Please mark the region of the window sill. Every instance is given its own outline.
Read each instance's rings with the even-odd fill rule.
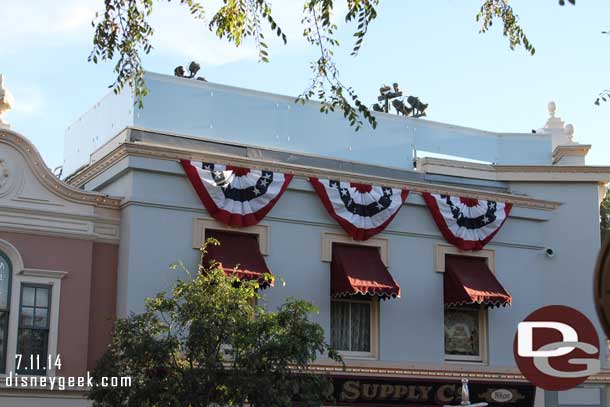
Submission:
[[[343,359],[348,360],[378,360],[378,356],[372,353],[368,354],[355,353],[347,351],[337,351],[337,352]]]
[[[489,365],[489,363],[485,360],[460,359],[445,359],[444,362],[445,365],[456,365],[454,364],[463,365]]]

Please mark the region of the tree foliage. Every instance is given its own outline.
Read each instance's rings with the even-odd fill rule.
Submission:
[[[607,191],[605,196],[601,203],[600,208],[600,225],[601,241],[603,242],[610,237],[610,187]]]
[[[254,304],[259,298],[257,282],[242,282],[226,274],[213,263],[200,269],[194,278],[186,271],[186,278],[176,283],[170,294],[162,292],[146,301],[146,312],[117,321],[109,348],[94,369],[93,375],[97,381],[102,377],[131,376],[132,387],[93,387],[88,395],[95,407],[117,406],[136,407],[249,405],[256,407],[292,406],[294,400],[318,404],[330,394],[330,382],[326,376],[307,372],[308,365],[320,354],[326,354],[340,362],[340,357],[324,342],[324,333],[320,326],[308,320],[308,316],[317,310],[310,303],[290,298],[276,312],[268,312],[262,307]]]
[[[503,28],[503,35],[509,39],[509,46],[512,51],[518,46],[522,45],[531,55],[535,55],[535,49],[533,45],[526,36],[524,31],[518,23],[518,17],[514,12],[512,8],[508,3],[508,0],[486,0],[477,15],[476,20],[481,22],[480,33],[486,33],[491,27],[495,19],[499,19],[504,23]]]
[[[156,0],[104,0],[105,10],[91,23],[95,28],[92,50],[88,59],[95,63],[102,61],[114,61],[115,82],[111,85],[117,94],[127,85],[133,88],[140,106],[147,91],[144,81],[140,55],[149,53],[152,49],[151,38],[154,32],[148,21]],[[333,58],[335,49],[340,45],[336,36],[337,26],[333,21],[333,10],[337,0],[304,0],[302,22],[304,26],[303,35],[307,42],[319,51],[318,57],[310,63],[312,78],[309,84],[296,100],[302,102],[314,98],[321,100],[321,111],[325,113],[337,110],[342,112],[352,126],[357,130],[366,122],[375,128],[377,123],[374,116],[358,96],[354,89],[340,80],[339,70]],[[269,49],[263,33],[269,31],[285,43],[289,40],[273,16],[271,5],[267,0],[223,0],[222,6],[213,13],[208,23],[208,29],[221,39],[225,39],[239,47],[246,39],[252,39],[258,48],[259,62],[269,62]],[[522,46],[533,55],[535,48],[519,24],[518,18],[507,0],[485,0],[476,18],[481,24],[480,33],[488,32],[495,20],[503,24],[503,35],[508,38],[510,50]],[[347,0],[347,11],[343,20],[356,26],[353,33],[354,40],[351,55],[357,56],[362,46],[370,24],[376,19],[379,0]],[[172,0],[177,4],[189,9],[194,18],[203,20],[206,14],[205,2],[192,0]],[[558,0],[560,5],[565,5],[565,0]],[[576,0],[568,0],[572,5]]]

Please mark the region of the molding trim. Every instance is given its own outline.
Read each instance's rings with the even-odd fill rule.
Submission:
[[[608,192],[609,188],[607,184],[603,183],[599,183],[598,186],[598,206],[602,204],[601,203],[605,197]]]
[[[425,173],[446,175],[497,181],[556,182],[610,182],[610,166],[561,166],[555,165],[551,166],[507,165],[494,165],[464,162],[455,160],[426,157],[417,159],[417,168]]]
[[[40,154],[33,144],[23,136],[13,131],[5,129],[0,129],[0,142],[5,143],[11,146],[21,153],[26,163],[43,186],[56,195],[68,201],[115,209],[119,208],[122,199],[115,197],[111,197],[101,193],[93,192],[88,192],[77,188],[58,179],[45,164]]]
[[[457,380],[467,378],[472,380],[495,381],[530,382],[515,368],[503,368],[491,367],[485,368],[479,364],[467,365],[461,362],[459,368],[453,363],[448,362],[442,365],[429,366],[408,364],[390,366],[390,363],[378,362],[367,364],[359,360],[357,366],[354,360],[345,360],[346,366],[342,367],[330,361],[321,359],[307,368],[311,371],[327,374],[390,377],[397,377],[443,379]],[[599,373],[591,376],[587,379],[586,383],[610,383],[610,374]]]
[[[559,162],[563,157],[572,156],[583,157],[587,155],[591,148],[591,144],[572,144],[568,145],[560,145],[555,148],[553,152],[553,163]]]
[[[408,181],[343,171],[318,169],[306,166],[258,160],[224,153],[204,152],[199,152],[167,146],[140,143],[126,142],[95,162],[86,167],[69,178],[68,182],[79,187],[85,184],[127,156],[134,156],[154,158],[176,161],[183,159],[210,161],[220,161],[232,165],[253,168],[259,168],[292,174],[298,177],[339,178],[345,181],[385,185],[389,187],[400,188],[406,188],[414,192],[425,192],[464,196],[471,198],[502,201],[512,203],[517,206],[547,210],[553,210],[560,206],[560,202],[537,199],[526,196],[495,192],[491,191],[414,181]],[[455,175],[455,171],[451,169],[450,174]],[[478,178],[491,179],[487,176]],[[610,179],[610,169],[607,170]]]
[[[344,233],[340,226],[335,222],[327,221],[329,222],[312,221],[300,219],[294,219],[282,218],[269,215],[264,218],[267,221],[290,224],[308,225],[323,228],[327,230],[336,230],[335,234],[340,234]],[[194,214],[201,214],[203,210],[199,207],[170,205],[161,203],[154,203],[143,201],[130,200],[123,204],[122,208],[126,208],[130,206],[135,206],[188,212]],[[405,236],[410,237],[431,239],[445,241],[440,234],[406,231],[393,230],[389,227],[382,232],[386,235]],[[528,244],[521,244],[513,242],[501,242],[493,239],[487,246],[495,246],[508,247],[529,250],[542,250],[546,247],[544,245]],[[364,242],[352,242],[355,244]]]
[[[49,278],[62,280],[69,272],[61,271],[50,270],[38,269],[25,269],[25,268],[18,272],[19,276],[20,275],[28,277],[34,277]]]
[[[0,251],[4,253],[10,259],[12,267],[12,271],[14,274],[16,270],[22,270],[24,267],[24,263],[20,253],[17,248],[8,241],[0,238]]]
[[[205,240],[206,229],[210,229],[228,231],[232,231],[240,233],[257,235],[257,238],[261,254],[265,255],[269,255],[269,225],[263,224],[259,224],[248,227],[231,227],[211,218],[203,217],[195,217],[193,225],[193,239],[192,243],[193,249],[200,249],[203,241]]]
[[[356,241],[350,236],[344,233],[334,232],[326,232],[328,231],[322,232],[321,245],[322,243],[321,257],[321,261],[326,262],[332,262],[332,243],[341,243],[353,245],[379,247],[381,259],[385,266],[389,268],[389,240],[384,238],[375,237],[364,241]]]
[[[79,215],[23,209],[4,206],[0,212],[0,230],[12,232],[86,239],[114,243],[118,243],[120,236],[120,220],[118,219]]]
[[[445,271],[445,255],[455,255],[475,257],[485,258],[487,261],[487,265],[494,274],[496,273],[495,260],[495,250],[491,249],[483,249],[476,251],[464,251],[452,245],[439,243],[435,245],[434,252],[435,256],[434,260],[435,272],[444,273]]]

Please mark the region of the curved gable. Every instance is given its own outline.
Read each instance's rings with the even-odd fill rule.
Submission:
[[[29,140],[12,130],[0,130],[0,230],[7,230],[52,233],[52,234],[73,235],[112,241],[118,240],[118,229],[120,198],[112,197],[99,193],[80,190],[58,179],[46,165],[38,151]]]

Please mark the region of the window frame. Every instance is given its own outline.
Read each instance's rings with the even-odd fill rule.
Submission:
[[[70,273],[64,271],[37,269],[28,269],[23,267],[23,263],[15,248],[15,256],[18,266],[13,265],[13,270],[12,293],[16,293],[22,283],[35,285],[36,284],[44,285],[52,287],[50,295],[49,335],[47,348],[47,352],[54,361],[58,356],[59,308],[61,293],[61,280]],[[17,344],[19,317],[14,311],[10,313],[9,322],[9,335],[7,343],[7,358],[6,365],[7,371],[11,371],[15,367]],[[21,299],[14,295],[11,297],[11,310],[19,309]],[[55,376],[57,371],[55,366],[47,367],[45,374],[48,378]],[[0,240],[0,250],[4,242]],[[6,374],[0,374],[0,378],[5,377]]]
[[[345,302],[350,303],[350,336],[351,334],[351,303],[365,303],[370,305],[370,351],[366,352],[362,351],[356,351],[335,349],[341,356],[347,359],[378,359],[379,339],[379,298],[372,298],[368,299],[344,297],[338,298],[331,298],[330,311],[330,337],[332,342],[332,302]]]
[[[2,351],[0,359],[0,374],[6,374],[6,369],[8,357],[8,344],[10,323],[11,309],[12,283],[13,266],[10,258],[4,251],[0,250],[0,255],[6,262],[8,266],[8,277],[7,300],[7,306],[5,310],[0,310],[0,313],[5,313],[6,317],[4,330],[4,334],[3,338],[1,338],[4,345],[4,349],[0,349]]]
[[[443,312],[443,348],[444,360],[447,362],[468,362],[480,364],[486,364],[488,359],[488,347],[487,343],[488,339],[488,331],[487,310],[482,306],[460,306],[456,307],[444,307]],[[478,328],[479,336],[478,340],[479,348],[479,355],[464,355],[450,354],[446,353],[445,334],[445,318],[447,309],[459,310],[463,308],[476,309],[478,313]]]
[[[489,321],[487,308],[481,305],[478,306],[479,314],[479,356],[457,355],[447,354],[445,351],[445,311],[447,308],[444,304],[443,298],[443,316],[442,321],[443,349],[444,361],[447,363],[464,363],[484,365],[489,363]],[[464,251],[452,245],[441,243],[437,243],[434,249],[434,271],[437,273],[445,273],[445,261],[447,256],[463,256],[479,258],[484,258],[491,272],[496,275],[496,254],[494,249],[482,249],[475,252]],[[461,308],[459,307],[450,307],[453,308]]]
[[[15,350],[16,354],[23,354],[20,350],[20,342],[19,340],[22,329],[37,330],[43,330],[47,332],[47,339],[45,344],[43,353],[40,356],[40,363],[46,365],[48,359],[51,336],[51,314],[53,290],[53,286],[50,284],[23,282],[20,285],[20,295],[18,312],[17,341]],[[47,303],[46,307],[39,307],[47,309],[47,321],[45,329],[35,328],[34,326],[26,328],[22,327],[21,316],[23,306],[23,292],[25,288],[34,288],[35,290],[39,288],[44,288],[48,289]],[[19,369],[15,366],[15,372],[19,374],[25,374],[41,376],[46,376],[49,367],[45,366],[45,369],[35,370],[25,369],[28,365],[22,361],[23,368]],[[37,291],[35,291],[35,298],[34,306],[25,306],[25,307],[34,309],[33,319],[32,324],[34,324],[37,306],[36,297]]]
[[[321,261],[327,263],[332,263],[332,251],[335,243],[357,246],[370,246],[375,247],[379,250],[382,261],[386,267],[389,267],[390,250],[388,238],[374,237],[364,241],[356,241],[343,233],[326,230],[321,232]],[[371,302],[371,337],[370,341],[371,347],[371,352],[359,352],[336,350],[344,359],[375,360],[379,360],[380,348],[380,298],[371,296],[369,300],[359,300]],[[332,301],[336,301],[343,300],[347,301],[351,300],[358,301],[358,298],[343,297],[335,298],[331,294],[328,311],[329,321],[329,343],[332,341],[331,312]],[[329,273],[328,278],[329,283],[331,277]]]
[[[202,245],[206,240],[206,234],[207,230],[214,230],[255,235],[259,244],[260,253],[264,256],[268,256],[269,252],[269,244],[270,238],[269,225],[262,223],[255,225],[241,228],[228,226],[212,218],[200,217],[195,217],[193,221],[193,232],[192,245],[193,249],[200,250]]]

